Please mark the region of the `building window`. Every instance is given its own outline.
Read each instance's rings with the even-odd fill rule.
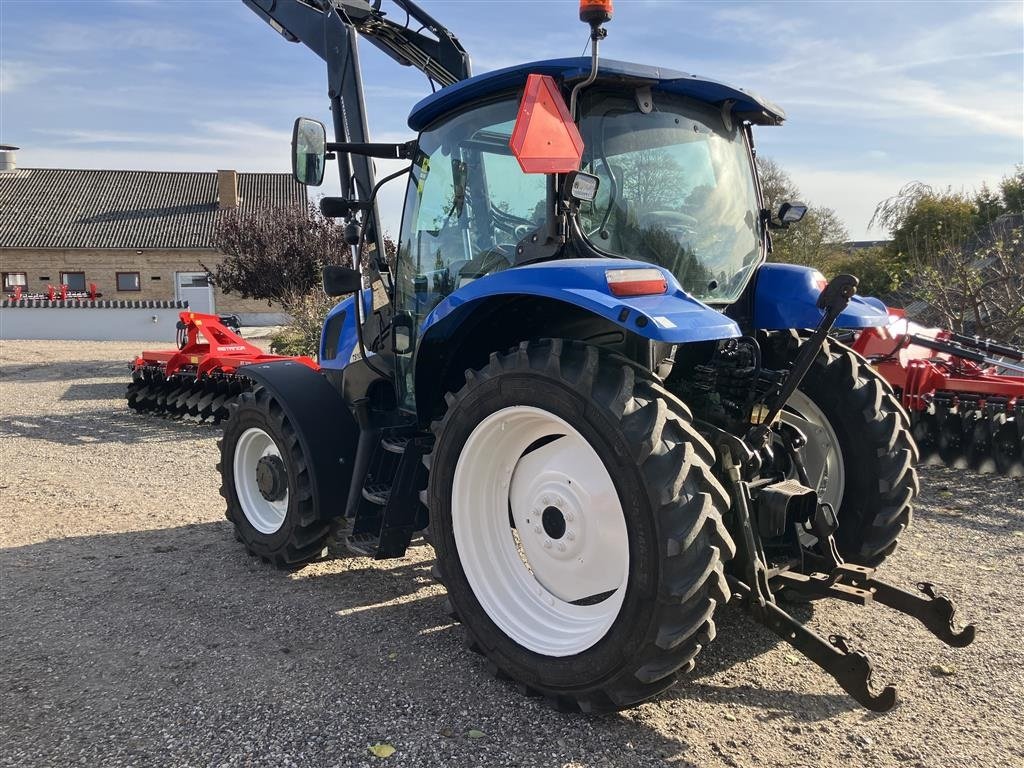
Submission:
[[[3,287],[3,291],[8,292],[12,292],[17,287],[25,288],[27,285],[27,277],[26,273],[20,272],[2,272]]]
[[[61,284],[67,285],[70,291],[84,292],[86,289],[85,272],[61,272]]]
[[[140,276],[140,272],[116,272],[117,291],[141,291]]]

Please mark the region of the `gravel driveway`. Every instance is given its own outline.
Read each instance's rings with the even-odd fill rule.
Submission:
[[[814,666],[730,607],[720,612],[718,638],[699,658],[694,675],[661,699],[622,714],[597,717],[558,714],[487,675],[482,659],[463,647],[461,628],[445,618],[443,590],[429,579],[432,550],[419,542],[404,560],[378,562],[342,556],[287,575],[246,556],[224,519],[214,466],[216,429],[130,415],[120,398],[137,343],[4,342],[0,348],[0,596],[0,764],[7,766],[504,766],[681,765],[804,766],[1007,766],[1024,764],[1024,608],[1024,482],[939,468],[922,469],[923,494],[914,527],[884,573],[900,585],[931,579],[958,600],[964,615],[979,622],[978,640],[969,648],[953,652],[905,618],[877,607],[825,604],[796,611],[822,631],[841,631],[873,654],[879,680],[899,683],[902,703],[881,716],[860,709]],[[377,741],[395,746],[395,754],[383,760],[367,751]]]

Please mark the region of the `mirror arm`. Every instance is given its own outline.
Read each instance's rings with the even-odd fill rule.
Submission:
[[[772,230],[777,230],[788,229],[789,225],[783,222],[776,221],[770,209],[765,208],[761,210],[761,218],[766,228]]]
[[[394,144],[390,143],[363,143],[341,142],[328,142],[325,146],[326,151],[386,159],[414,159],[418,150],[418,143],[414,140],[407,142]]]

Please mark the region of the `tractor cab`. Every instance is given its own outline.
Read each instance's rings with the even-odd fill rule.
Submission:
[[[596,178],[597,196],[571,207],[567,236],[553,249],[532,248],[552,227],[558,211],[560,178],[524,171],[511,145],[528,75],[552,77],[566,91],[588,74],[591,60],[582,57],[527,64],[472,78],[427,98],[414,108],[408,124],[421,132],[410,178],[399,248],[399,304],[423,320],[439,301],[472,280],[522,264],[550,258],[585,257],[634,259],[667,268],[690,296],[707,303],[728,304],[737,298],[765,254],[765,234],[747,126],[754,121],[773,124],[783,119],[780,109],[737,89],[681,73],[611,61],[602,62],[596,78],[580,98],[578,124],[583,146],[580,169]]]

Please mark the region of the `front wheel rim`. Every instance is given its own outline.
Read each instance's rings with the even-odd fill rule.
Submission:
[[[622,609],[629,575],[629,542],[623,509],[610,474],[592,445],[569,423],[542,408],[515,406],[496,411],[481,421],[466,440],[455,469],[452,492],[452,529],[460,563],[478,602],[497,627],[520,646],[544,656],[561,657],[577,654],[591,647],[607,634]]]
[[[807,444],[799,451],[812,487],[818,494],[819,502],[830,504],[835,511],[839,513],[845,489],[845,466],[837,435],[823,410],[806,394],[800,390],[795,390],[787,403],[781,415],[781,421],[799,429],[807,439]]]
[[[236,445],[233,463],[233,470],[236,493],[243,513],[253,528],[261,534],[270,535],[276,533],[284,523],[288,511],[289,493],[286,488],[283,497],[276,499],[268,499],[261,493],[257,477],[257,472],[260,460],[266,457],[275,457],[281,459],[281,452],[272,437],[262,429],[254,427],[246,430],[240,437]]]

